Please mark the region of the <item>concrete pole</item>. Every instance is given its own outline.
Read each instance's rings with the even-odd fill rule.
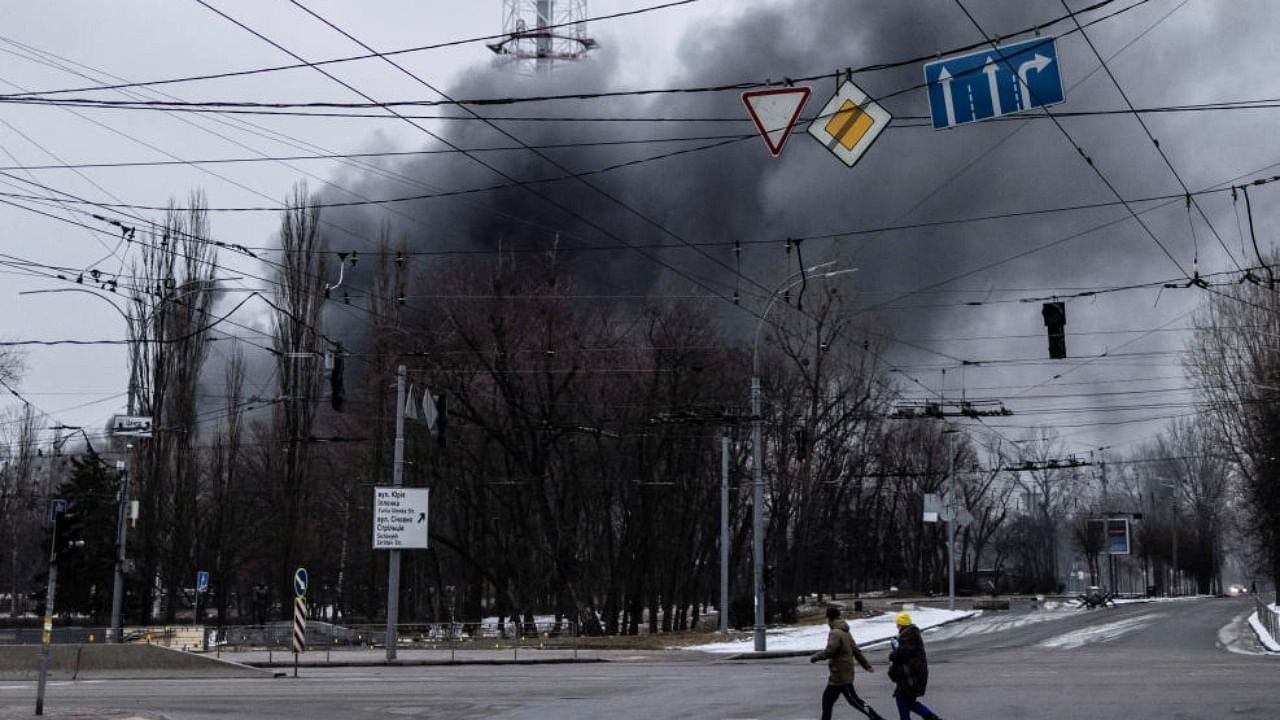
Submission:
[[[400,588],[401,550],[391,549],[389,558],[386,636],[386,660],[392,661],[396,660],[398,612]],[[400,365],[397,370],[396,431],[394,445],[393,470],[393,486],[400,487],[403,483],[405,395],[406,371],[405,365]]]
[[[54,603],[56,595],[57,565],[57,536],[59,513],[55,512],[53,516],[47,589],[40,655],[37,700],[34,714],[38,716],[43,715],[47,675],[50,655],[51,635],[54,612]]]
[[[721,468],[722,472],[720,522],[721,539],[720,566],[720,616],[719,629],[722,634],[728,633],[729,591],[729,439],[727,432],[722,432],[722,447]]]
[[[948,481],[950,488],[950,501],[951,509],[950,518],[947,522],[948,550],[948,609],[955,610],[955,532],[957,519],[956,514],[956,486],[954,478],[954,455],[952,438],[954,433],[947,429],[948,435]]]
[[[109,642],[123,643],[122,620],[125,580],[127,531],[130,490],[129,474],[123,461],[117,461],[117,468],[121,473],[121,483],[117,522],[116,555],[111,622]]]
[[[764,542],[763,509],[764,497],[761,402],[761,383],[758,375],[752,375],[751,397],[753,422],[753,570],[754,606],[754,651],[763,653],[766,648],[765,605],[763,574]]]
[[[1181,592],[1180,573],[1178,563],[1178,525],[1179,521],[1176,502],[1173,506],[1172,550],[1173,578],[1173,596],[1180,596]]]

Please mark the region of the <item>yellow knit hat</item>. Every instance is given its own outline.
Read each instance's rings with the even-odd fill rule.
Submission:
[[[903,627],[911,625],[912,621],[908,612],[900,612],[896,618],[896,626]]]

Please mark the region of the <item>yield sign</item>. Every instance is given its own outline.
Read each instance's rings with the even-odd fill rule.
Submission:
[[[742,99],[771,154],[775,157],[779,156],[811,92],[809,87],[788,87],[747,92],[742,94]]]

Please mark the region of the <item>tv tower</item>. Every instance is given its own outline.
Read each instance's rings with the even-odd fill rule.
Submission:
[[[512,63],[521,71],[544,76],[549,75],[557,63],[576,61],[598,46],[596,41],[586,34],[587,0],[503,0],[503,40],[487,45],[499,57],[499,61]]]

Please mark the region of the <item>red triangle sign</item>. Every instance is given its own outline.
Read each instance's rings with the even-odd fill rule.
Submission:
[[[760,135],[764,140],[771,154],[775,157],[779,156],[796,123],[811,92],[810,88],[801,86],[752,91],[743,93],[742,98]]]

